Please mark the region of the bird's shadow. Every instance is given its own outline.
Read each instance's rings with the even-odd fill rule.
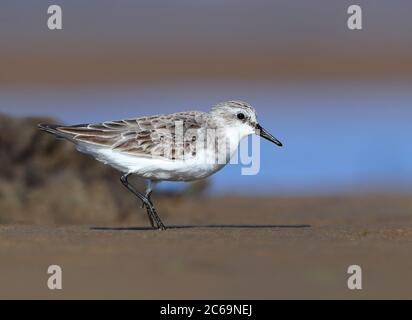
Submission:
[[[251,225],[221,224],[210,224],[208,225],[172,225],[166,226],[167,230],[186,229],[198,229],[202,228],[203,229],[207,228],[214,229],[290,229],[311,228],[311,225],[304,224],[288,225]],[[158,230],[150,227],[91,227],[90,230],[101,231],[154,231]]]

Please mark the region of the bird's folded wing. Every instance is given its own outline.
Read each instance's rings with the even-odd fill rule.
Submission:
[[[177,139],[177,135],[182,134],[185,136],[189,129],[193,137],[203,127],[206,115],[203,113],[194,111],[192,112],[184,112],[167,115],[163,115],[115,121],[109,121],[97,124],[87,124],[71,126],[54,126],[52,133],[59,135],[76,143],[90,144],[103,147],[110,148],[116,151],[142,157],[159,157],[174,160],[183,153],[195,156],[195,150],[194,142],[196,138],[190,137],[190,142],[186,136],[182,143]]]

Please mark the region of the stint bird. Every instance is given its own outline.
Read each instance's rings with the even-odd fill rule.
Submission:
[[[80,152],[91,155],[96,159],[113,167],[123,173],[120,180],[126,188],[141,200],[153,228],[162,230],[166,229],[156,211],[151,199],[153,184],[160,181],[191,181],[208,177],[224,167],[228,162],[243,138],[252,134],[257,134],[281,147],[282,143],[260,126],[257,120],[256,110],[247,103],[239,101],[229,101],[217,104],[208,113],[197,111],[181,112],[164,115],[156,115],[116,121],[111,121],[95,124],[84,124],[68,126],[49,124],[39,124],[40,129],[74,143]],[[128,181],[128,177],[133,174],[147,180],[147,187],[145,193],[139,193]]]

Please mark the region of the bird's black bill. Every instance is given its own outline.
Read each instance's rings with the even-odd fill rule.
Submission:
[[[258,131],[257,133],[263,138],[270,141],[275,144],[281,147],[283,144],[262,127],[258,124],[257,123],[256,128]]]

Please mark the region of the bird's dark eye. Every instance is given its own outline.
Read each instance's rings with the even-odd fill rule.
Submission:
[[[242,113],[238,113],[237,116],[238,119],[241,120],[245,119],[245,115]]]

